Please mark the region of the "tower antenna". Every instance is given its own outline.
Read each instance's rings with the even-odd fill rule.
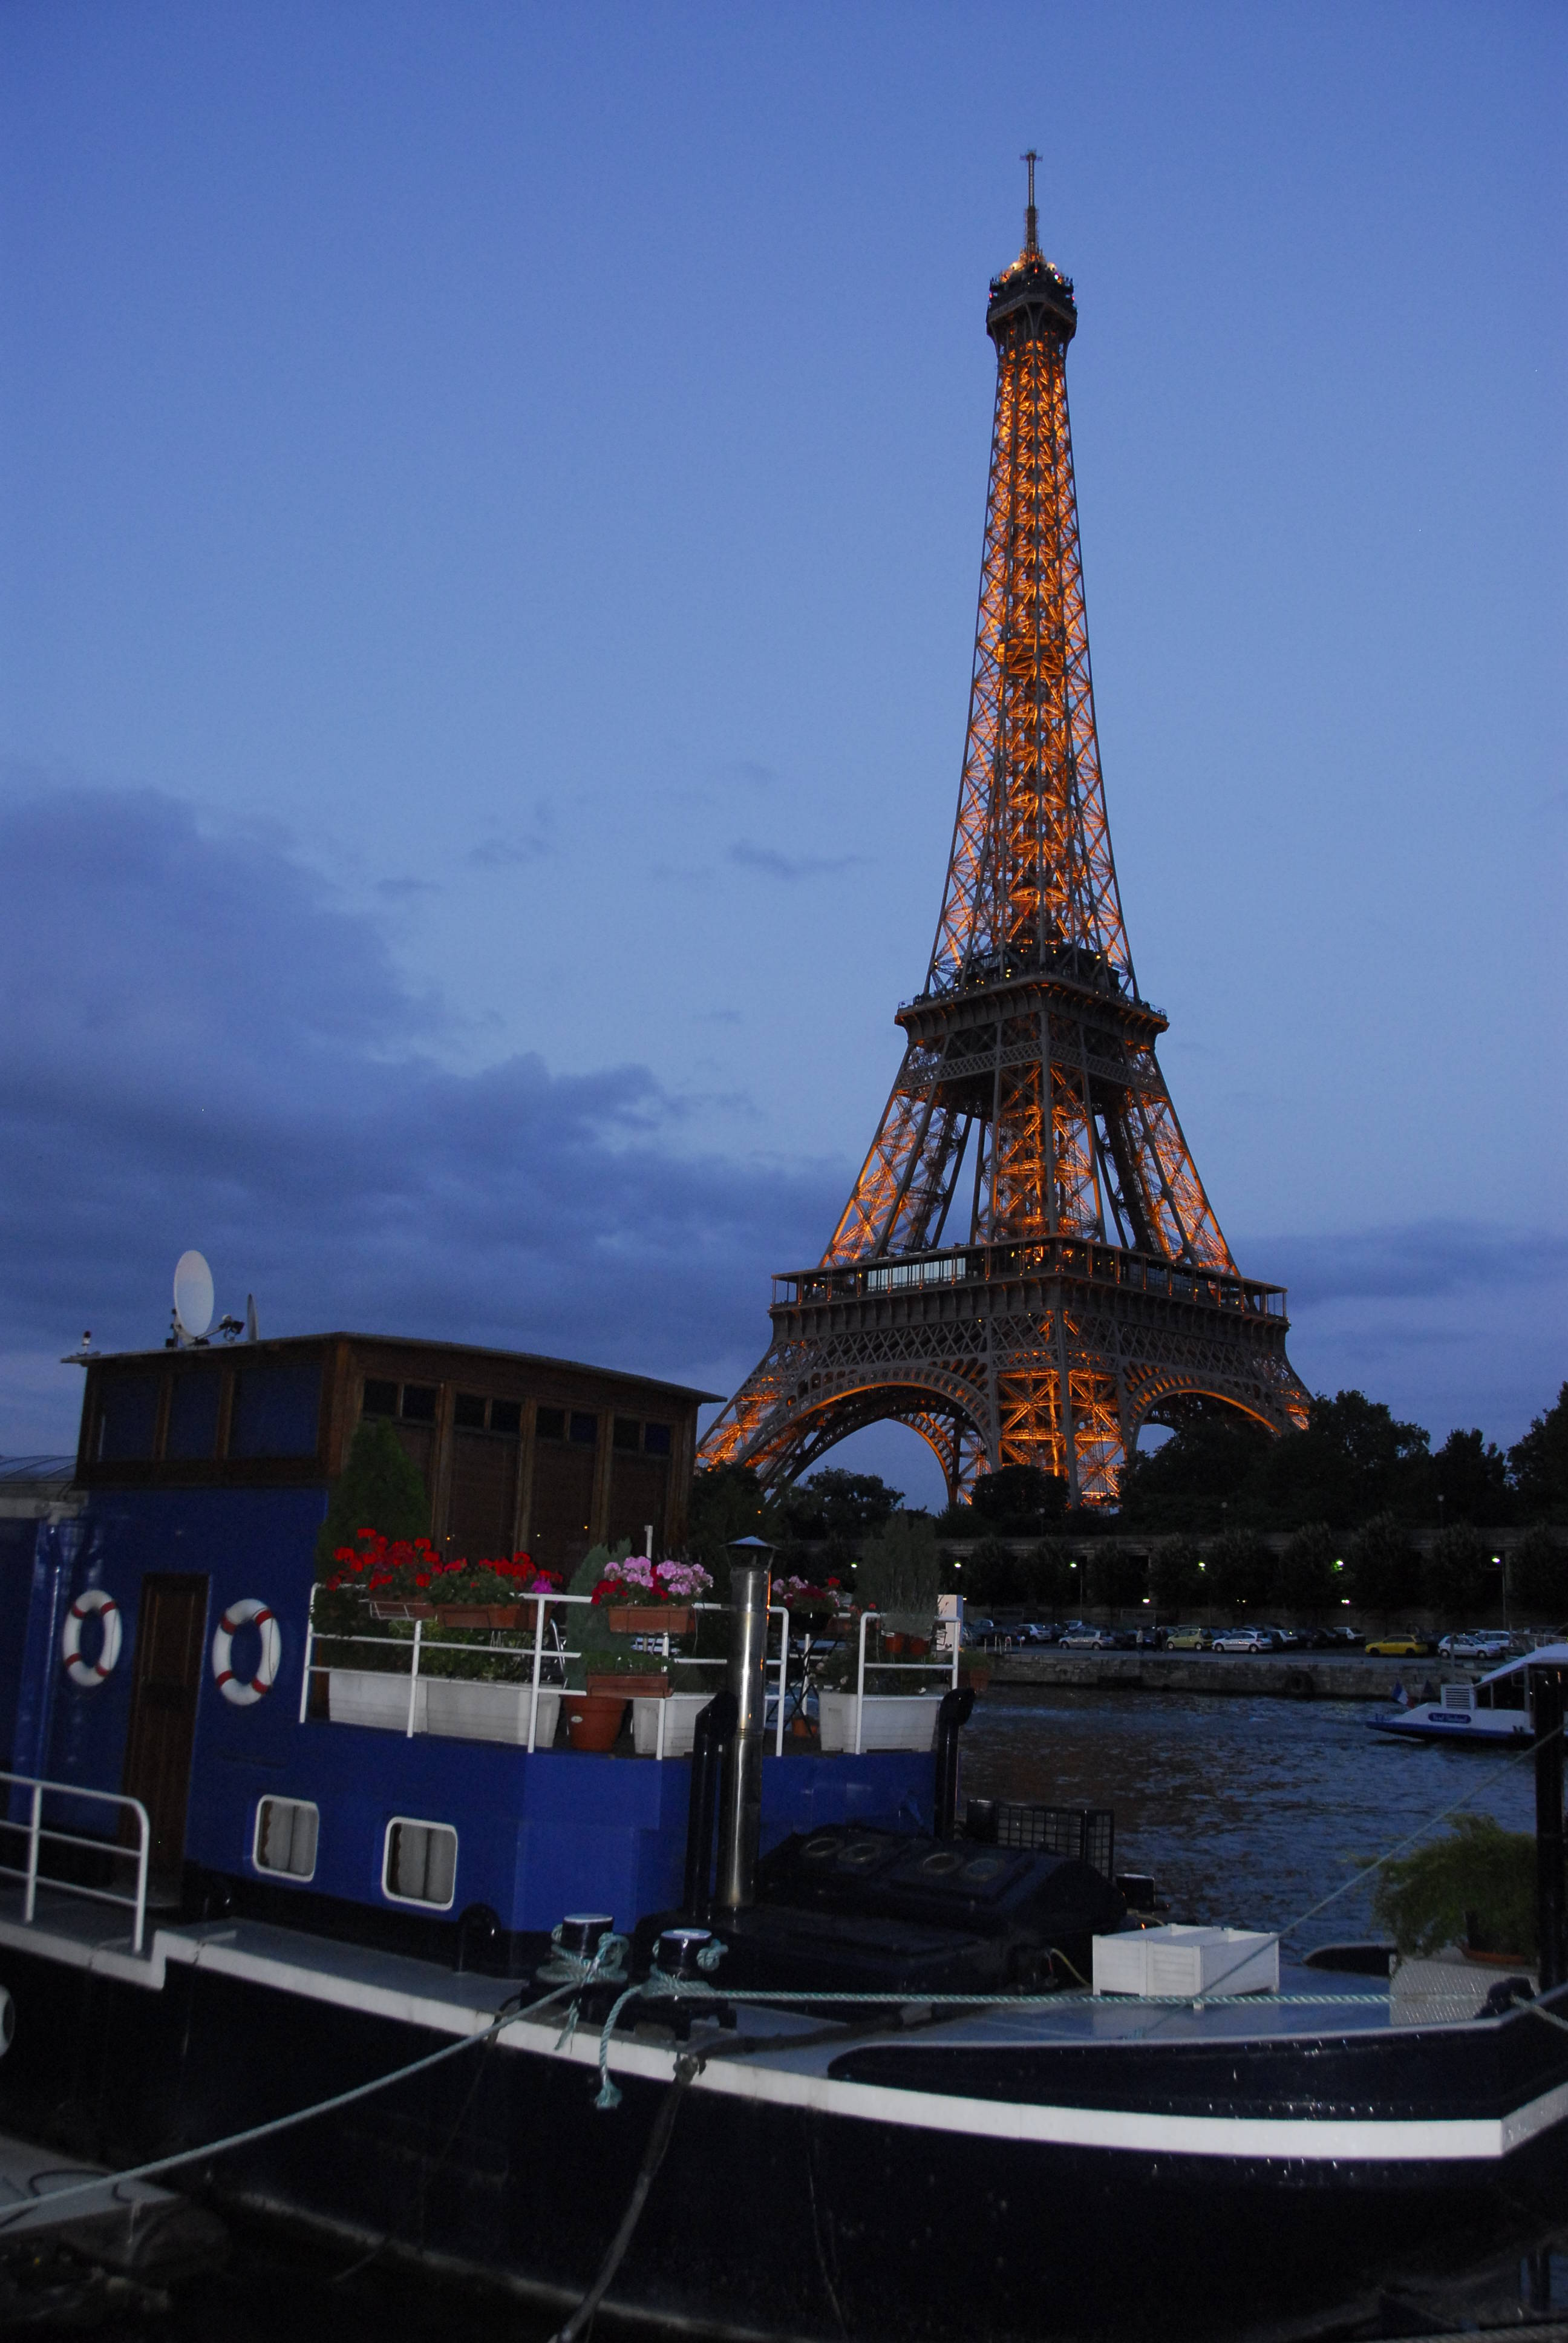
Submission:
[[[1028,196],[1027,200],[1025,251],[1027,255],[1034,256],[1039,254],[1038,233],[1038,216],[1035,196],[1035,165],[1040,158],[1036,150],[1030,150],[1020,158],[1025,161],[1028,171]]]

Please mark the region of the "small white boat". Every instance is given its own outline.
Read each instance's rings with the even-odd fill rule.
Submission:
[[[1493,1748],[1517,1748],[1529,1744],[1533,1729],[1529,1702],[1528,1666],[1551,1660],[1568,1663],[1568,1644],[1556,1643],[1514,1656],[1475,1681],[1444,1683],[1437,1702],[1421,1702],[1368,1719],[1371,1729],[1402,1738],[1463,1743]]]

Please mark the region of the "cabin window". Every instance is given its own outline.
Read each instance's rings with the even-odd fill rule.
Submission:
[[[638,1420],[617,1415],[613,1420],[613,1447],[618,1451],[637,1451],[639,1445],[640,1426]]]
[[[152,1459],[158,1396],[158,1376],[153,1373],[104,1375],[99,1387],[98,1461],[108,1462]]]
[[[586,1445],[596,1444],[598,1434],[598,1418],[595,1414],[580,1412],[573,1412],[570,1418],[570,1439],[572,1443]]]
[[[398,1817],[388,1824],[386,1838],[382,1886],[389,1899],[448,1910],[454,1902],[457,1835],[447,1825]]]
[[[454,1424],[461,1429],[485,1429],[487,1403],[483,1395],[458,1392],[456,1395],[454,1406]]]
[[[564,1440],[566,1430],[565,1411],[561,1408],[540,1406],[536,1411],[536,1426],[538,1437],[554,1440]]]
[[[393,1380],[366,1379],[363,1389],[362,1413],[368,1416],[395,1416],[397,1411],[397,1385]]]
[[[436,1415],[437,1387],[406,1383],[402,1388],[401,1415],[406,1420],[422,1423],[433,1423]]]
[[[308,1881],[315,1874],[319,1825],[319,1810],[313,1803],[272,1797],[261,1799],[257,1807],[253,1855],[255,1868]]]
[[[244,1368],[236,1373],[229,1453],[235,1458],[290,1457],[313,1454],[317,1450],[320,1383],[319,1361],[304,1363],[281,1363]]]
[[[671,1428],[665,1423],[648,1423],[644,1427],[643,1446],[646,1453],[668,1457],[671,1451]]]
[[[490,1429],[496,1433],[515,1436],[519,1435],[521,1422],[521,1402],[497,1399],[490,1402]]]
[[[219,1372],[216,1368],[177,1373],[173,1383],[165,1451],[166,1458],[176,1460],[200,1460],[212,1458],[216,1446],[219,1405]]]

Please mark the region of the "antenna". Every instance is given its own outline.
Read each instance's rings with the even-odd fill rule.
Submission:
[[[254,1342],[258,1340],[258,1332],[255,1298],[253,1294],[247,1294],[247,1302],[245,1333],[245,1339],[249,1342]]]
[[[214,1318],[214,1287],[210,1269],[204,1256],[197,1251],[186,1250],[176,1263],[174,1281],[174,1330],[178,1344],[203,1342]]]
[[[1038,256],[1038,216],[1035,196],[1035,165],[1040,158],[1037,151],[1030,149],[1021,157],[1026,163],[1028,173],[1028,196],[1027,200],[1025,253]]]

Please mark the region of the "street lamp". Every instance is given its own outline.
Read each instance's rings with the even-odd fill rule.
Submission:
[[[1509,1609],[1509,1578],[1506,1557],[1494,1554],[1492,1558],[1493,1566],[1500,1569],[1502,1573],[1503,1623],[1505,1635],[1510,1633]]]

